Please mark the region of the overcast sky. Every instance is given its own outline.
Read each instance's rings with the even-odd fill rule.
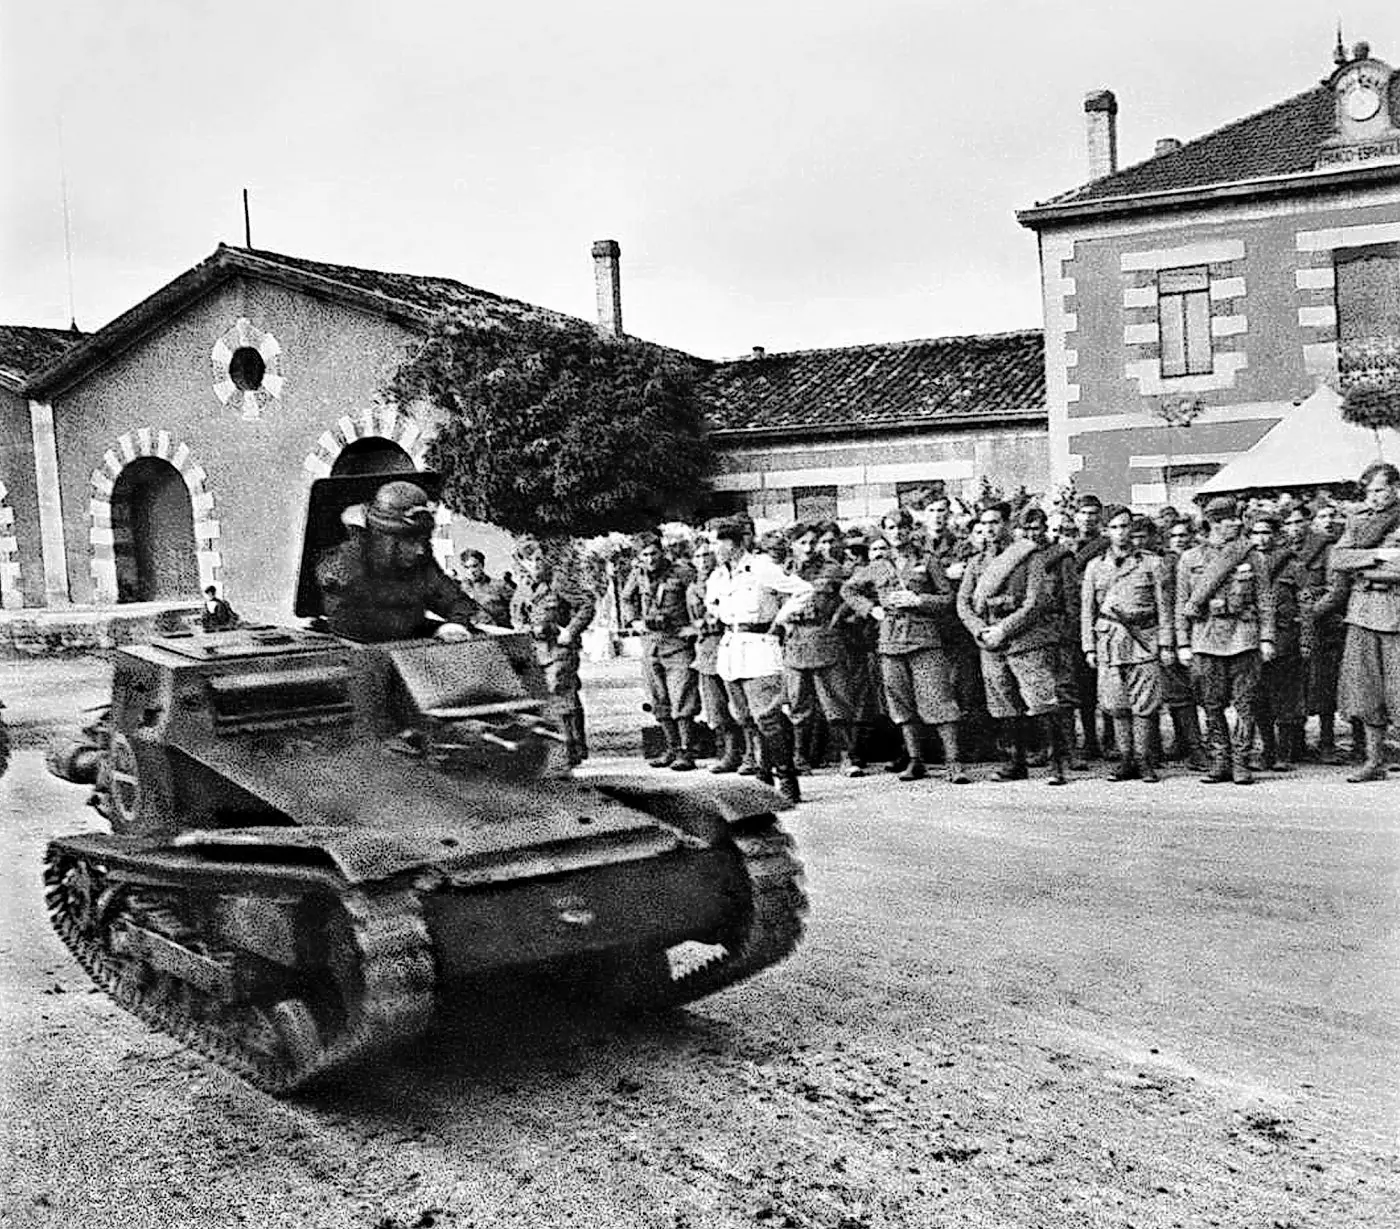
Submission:
[[[61,186],[65,169],[72,231],[74,306],[80,328],[95,329],[210,254],[219,242],[243,243],[242,188],[251,190],[253,246],[338,263],[440,276],[593,319],[592,240],[620,242],[626,331],[708,357],[1040,326],[1036,240],[1013,213],[1086,180],[1083,94],[1107,86],[1119,96],[1120,166],[1148,158],[1158,137],[1192,138],[1307,89],[1329,72],[1338,16],[1348,43],[1368,38],[1378,58],[1400,63],[1400,20],[1395,0],[1183,0],[1149,5],[1106,0],[859,0],[537,3],[526,0],[6,0],[0,10],[3,154],[0,323],[65,326],[70,318]]]

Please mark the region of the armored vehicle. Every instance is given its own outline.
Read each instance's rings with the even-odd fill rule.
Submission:
[[[586,987],[622,1007],[665,1007],[710,994],[783,959],[796,946],[806,905],[792,843],[776,821],[784,801],[763,785],[719,780],[681,784],[653,775],[571,776],[529,634],[483,627],[467,639],[355,643],[313,626],[300,629],[260,626],[162,636],[115,653],[112,706],[91,754],[59,757],[96,785],[93,799],[112,831],[57,838],[49,844],[42,878],[53,926],[85,970],[122,1006],[270,1093],[285,1094],[423,1031],[439,1018],[469,1018],[479,994],[533,977]],[[317,617],[314,559],[343,532],[338,514],[386,476],[323,480],[314,484],[295,613]]]

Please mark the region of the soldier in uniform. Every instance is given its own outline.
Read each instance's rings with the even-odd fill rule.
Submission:
[[[1077,676],[1076,680],[1077,706],[1083,731],[1082,753],[1085,759],[1099,758],[1111,746],[1108,730],[1101,743],[1098,726],[1098,692],[1096,672],[1082,655],[1076,654]],[[1088,492],[1078,500],[1074,515],[1076,530],[1075,559],[1081,578],[1089,563],[1107,550],[1108,542],[1102,532],[1102,503],[1098,496]]]
[[[717,659],[724,626],[706,610],[705,585],[716,564],[713,542],[703,536],[695,541],[691,561],[696,577],[687,587],[686,600],[689,623],[688,633],[693,643],[692,667],[695,673],[703,710],[711,726],[723,745],[720,754],[710,768],[710,773],[723,774],[739,771],[745,763],[745,731],[731,711],[727,691],[717,672]],[[750,763],[750,776],[757,768],[755,748]]]
[[[428,545],[434,525],[434,509],[424,489],[411,482],[396,479],[379,487],[371,502],[347,507],[341,518],[348,532],[347,540],[324,554],[316,564],[316,577],[322,596],[323,613],[333,633],[354,640],[377,642],[433,635],[443,639],[464,639],[481,616],[480,607],[436,564]],[[444,622],[434,623],[427,618],[430,612]]]
[[[668,767],[678,772],[695,769],[695,719],[700,709],[698,681],[692,666],[694,655],[693,642],[686,634],[690,622],[685,599],[692,573],[688,564],[684,573],[665,552],[657,534],[639,534],[632,540],[637,558],[620,595],[624,621],[643,636],[641,662],[653,712],[663,732],[666,744],[660,757],[648,761],[651,767]]]
[[[204,632],[219,632],[237,627],[240,621],[239,617],[228,602],[219,596],[216,586],[210,585],[205,590],[205,604],[201,616],[201,627]]]
[[[1265,573],[1265,561],[1247,540],[1240,540],[1243,523],[1235,499],[1217,496],[1206,503],[1205,518],[1210,527],[1208,542],[1185,551],[1178,564],[1175,614],[1178,661],[1192,669],[1196,692],[1205,712],[1212,762],[1203,782],[1250,784],[1254,779],[1248,763],[1256,732],[1255,706],[1261,663],[1273,659],[1275,634],[1273,594]],[[1232,737],[1225,710],[1233,703],[1237,720]]]
[[[1175,607],[1176,579],[1181,555],[1195,544],[1195,534],[1192,523],[1180,518],[1170,525],[1165,535],[1165,548],[1163,552],[1166,620],[1172,643],[1171,661],[1163,663],[1161,670],[1164,703],[1169,713],[1174,735],[1173,756],[1197,772],[1204,772],[1209,767],[1204,752],[1196,697],[1189,668],[1181,664],[1175,651]]]
[[[1009,504],[996,503],[983,506],[978,519],[985,550],[970,562],[957,593],[958,614],[979,645],[989,712],[1010,727],[1011,759],[994,774],[998,780],[1019,780],[1028,777],[1026,753],[1031,733],[1025,721],[1039,721],[1051,754],[1050,785],[1067,783],[1067,749],[1059,693],[1059,632],[1052,607],[1052,591],[1044,569],[1044,552],[1036,542],[1012,538]]]
[[[1313,623],[1301,616],[1309,582],[1307,573],[1292,548],[1279,541],[1280,525],[1276,517],[1266,514],[1254,517],[1249,528],[1250,541],[1266,562],[1266,579],[1272,588],[1275,608],[1275,653],[1272,661],[1262,663],[1257,708],[1263,766],[1275,772],[1289,772],[1300,757],[1303,729],[1304,693],[1308,662],[1312,654]]]
[[[1161,556],[1138,548],[1133,539],[1139,520],[1126,507],[1112,507],[1105,514],[1108,549],[1089,564],[1083,576],[1080,627],[1082,648],[1089,665],[1096,670],[1099,688],[1098,705],[1111,717],[1121,757],[1107,779],[1120,782],[1136,776],[1148,783],[1157,783],[1153,733],[1164,700],[1160,668],[1173,660],[1173,617],[1166,578],[1167,566]]]
[[[1328,763],[1341,762],[1335,739],[1338,685],[1345,630],[1343,618],[1350,579],[1334,574],[1329,567],[1331,552],[1344,528],[1339,508],[1326,500],[1311,512],[1305,504],[1289,512],[1283,525],[1308,579],[1303,594],[1303,617],[1312,624],[1313,652],[1308,664],[1306,687],[1306,714],[1316,714],[1320,723],[1316,758]],[[1307,752],[1300,732],[1298,742],[1299,752]],[[1333,581],[1337,580],[1337,593],[1332,595]]]
[[[767,554],[752,553],[745,547],[750,537],[749,526],[736,518],[720,523],[715,532],[716,567],[706,582],[706,608],[725,628],[715,663],[730,695],[731,711],[756,727],[763,754],[759,778],[771,784],[776,776],[779,792],[792,803],[800,802],[800,789],[794,761],[794,738],[791,724],[783,709],[786,699],[783,682],[781,650],[773,625],[784,614],[782,598],[806,595],[813,588],[809,582],[787,572]]]
[[[511,592],[505,585],[489,576],[486,571],[486,559],[484,553],[478,549],[470,548],[461,552],[459,559],[462,566],[461,586],[483,611],[486,621],[496,626],[507,627],[511,626],[510,608]]]
[[[901,728],[907,762],[899,776],[907,782],[927,777],[924,755],[925,725],[934,725],[944,746],[946,781],[957,785],[970,781],[962,766],[957,724],[961,714],[953,688],[949,656],[944,647],[939,618],[955,607],[955,593],[937,559],[922,549],[914,536],[914,518],[907,509],[897,509],[882,518],[882,528],[891,541],[891,557],[874,562],[851,577],[840,591],[846,603],[858,615],[873,618],[880,626],[877,650],[886,704],[891,719]]]
[[[1345,616],[1347,628],[1341,671],[1340,696],[1342,712],[1364,724],[1365,760],[1359,771],[1347,778],[1352,783],[1379,781],[1386,778],[1384,739],[1388,725],[1400,719],[1400,470],[1390,463],[1378,462],[1367,467],[1360,478],[1367,505],[1349,520],[1344,534],[1331,553],[1331,568],[1352,581]]]
[[[1079,684],[1084,664],[1080,648],[1081,593],[1082,582],[1074,543],[1049,540],[1048,515],[1038,506],[1030,505],[1024,508],[1019,518],[1019,528],[1022,537],[1038,546],[1044,553],[1043,564],[1050,593],[1047,615],[1057,630],[1056,674],[1060,716],[1064,726],[1063,735],[1073,769],[1088,766],[1074,761],[1074,713],[1080,707]]]
[[[576,765],[588,757],[585,716],[581,700],[579,673],[580,653],[578,640],[595,615],[595,600],[583,587],[556,576],[538,540],[526,536],[515,545],[514,558],[522,575],[512,599],[511,612],[512,626],[529,631],[534,643],[537,662],[543,667],[546,685],[565,735],[569,764]]]

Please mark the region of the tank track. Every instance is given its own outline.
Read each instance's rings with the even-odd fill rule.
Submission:
[[[43,872],[46,903],[54,929],[95,983],[121,1006],[152,1027],[171,1036],[260,1089],[276,1096],[287,1095],[383,1048],[409,1040],[428,1028],[434,1013],[435,970],[427,930],[413,891],[343,891],[334,897],[339,935],[332,958],[342,1001],[338,1012],[316,1014],[305,998],[292,996],[274,1001],[227,1000],[120,951],[116,922],[131,921],[230,970],[240,958],[236,950],[208,948],[191,916],[189,888],[177,883],[137,884],[110,881],[107,865],[54,842],[48,847]]]
[[[775,825],[758,832],[733,836],[749,881],[751,904],[747,919],[729,943],[713,944],[687,942],[644,957],[634,969],[623,975],[622,995],[631,1007],[645,1009],[663,1009],[694,1001],[741,981],[785,959],[795,949],[801,937],[808,902],[802,887],[802,867],[793,853],[794,841]]]

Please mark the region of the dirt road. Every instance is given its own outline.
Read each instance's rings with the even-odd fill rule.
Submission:
[[[311,1100],[276,1103],[150,1032],[93,991],[45,924],[36,873],[47,834],[94,826],[78,790],[47,778],[29,750],[0,785],[5,858],[0,873],[0,1046],[3,1050],[3,1226],[305,1225],[389,1229],[412,1226],[1004,1226],[1395,1226],[1400,1199],[1399,787],[1343,787],[1334,769],[1214,791],[1182,777],[1158,787],[981,783],[964,789],[818,776],[791,825],[806,861],[812,906],[807,940],[789,963],[690,1010],[619,1030],[537,1003],[499,1005]]]

